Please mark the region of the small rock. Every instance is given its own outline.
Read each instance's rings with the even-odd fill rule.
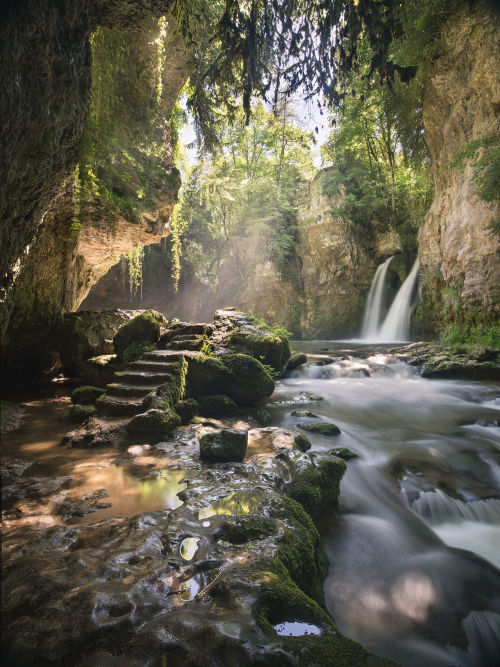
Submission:
[[[244,459],[247,447],[248,439],[248,431],[243,429],[221,429],[221,430],[203,435],[200,439],[200,459],[215,462],[225,462],[229,461],[240,462]]]
[[[291,412],[291,415],[294,416],[302,418],[318,418],[318,415],[317,415],[312,412],[308,410],[295,410]]]
[[[284,372],[287,373],[306,363],[307,363],[307,356],[303,353],[295,353],[291,355],[291,356],[286,365]]]
[[[328,453],[339,458],[342,458],[343,460],[347,460],[355,458],[359,458],[357,454],[348,448],[342,447],[330,449]]]
[[[340,435],[340,430],[336,425],[329,423],[299,423],[295,425],[300,428],[309,432],[317,433],[321,435],[329,436]]]

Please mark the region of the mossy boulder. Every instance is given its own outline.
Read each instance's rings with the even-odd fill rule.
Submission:
[[[65,314],[56,332],[56,343],[62,364],[67,371],[80,375],[85,361],[89,358],[113,353],[113,338],[124,324],[130,320],[130,315],[123,311],[80,311]]]
[[[318,423],[312,423],[300,422],[295,425],[300,428],[309,432],[315,433],[326,436],[335,436],[340,434],[340,429],[334,424],[322,422]]]
[[[74,421],[83,421],[97,414],[97,409],[94,405],[82,404],[75,404],[70,408],[69,413],[69,418]]]
[[[271,366],[276,373],[281,374],[290,358],[291,354],[289,343],[287,338],[283,336],[262,330],[255,329],[255,332],[238,331],[233,333],[229,341],[230,348],[253,357],[265,365]]]
[[[318,465],[310,465],[295,478],[286,488],[287,495],[300,503],[311,517],[316,520],[323,511],[327,511],[337,506],[340,482],[346,469],[346,463],[341,458],[323,459]]]
[[[212,462],[228,462],[230,461],[239,462],[243,461],[246,453],[248,441],[248,432],[243,429],[223,429],[205,434],[200,438],[200,459]]]
[[[272,393],[274,389],[274,381],[261,363],[252,357],[244,354],[226,354],[219,357],[213,357],[205,355],[198,355],[189,359],[188,382],[189,391],[193,397],[224,394],[228,396],[239,404],[246,405],[255,403]]]
[[[238,403],[243,404],[252,404],[257,402],[263,398],[272,394],[275,385],[274,381],[261,363],[250,356],[243,354],[227,354],[222,357],[222,361],[225,368],[229,373],[228,384],[222,393],[226,393]]]
[[[71,395],[71,399],[72,403],[76,404],[87,405],[95,405],[97,399],[105,393],[105,389],[103,388],[92,386],[82,386],[77,388],[73,391]]]
[[[295,410],[291,412],[291,415],[294,416],[302,418],[317,418],[318,416],[311,411],[309,410],[302,410],[298,409],[300,410]]]
[[[354,458],[358,458],[358,454],[347,448],[343,447],[337,447],[329,450],[329,454],[337,457],[347,461]]]
[[[139,434],[146,438],[151,437],[160,439],[169,435],[181,422],[179,415],[171,409],[162,410],[158,409],[152,409],[134,416],[127,425],[127,430],[132,433]]]
[[[297,432],[294,438],[294,446],[301,451],[305,452],[311,449],[311,443],[307,437],[301,433]]]
[[[129,321],[120,328],[113,338],[114,348],[117,355],[123,360],[125,352],[133,343],[151,344],[155,344],[159,341],[161,327],[166,325],[167,323],[163,315],[156,311],[150,310],[146,310]]]
[[[128,345],[123,352],[122,358],[123,364],[129,364],[140,359],[144,353],[155,349],[155,344],[141,341],[135,341]]]
[[[178,401],[175,407],[175,411],[180,417],[183,424],[189,423],[195,416],[199,414],[199,404],[195,399],[191,398]]]
[[[114,353],[109,355],[101,355],[87,359],[82,363],[81,375],[82,379],[86,384],[94,386],[103,387],[112,382],[114,378],[114,373],[120,369],[121,362]]]
[[[238,408],[237,404],[229,397],[225,395],[220,394],[216,395],[207,395],[199,397],[198,401],[200,414],[204,416],[227,416],[233,414]]]
[[[300,366],[307,363],[307,358],[306,354],[302,353],[293,353],[287,363],[285,369],[285,373],[291,372]]]

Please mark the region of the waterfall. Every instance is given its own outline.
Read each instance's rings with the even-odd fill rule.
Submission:
[[[377,338],[382,341],[390,342],[401,341],[405,341],[409,339],[409,333],[411,312],[411,299],[418,276],[419,262],[417,258],[409,274],[399,290],[392,304],[383,324],[377,333]]]
[[[382,303],[383,290],[385,282],[386,274],[393,256],[391,256],[382,264],[378,266],[368,294],[363,321],[361,336],[363,338],[372,339],[377,336],[379,327]]]

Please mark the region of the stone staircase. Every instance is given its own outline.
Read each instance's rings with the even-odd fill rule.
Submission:
[[[107,385],[107,391],[97,402],[98,412],[100,416],[111,418],[124,417],[131,417],[142,412],[146,409],[144,402],[145,397],[162,385],[169,382],[177,382],[179,378],[179,362],[184,355],[193,353],[189,351],[161,350],[154,350],[144,354],[140,359],[130,364],[127,370],[116,372],[114,376],[116,381]]]

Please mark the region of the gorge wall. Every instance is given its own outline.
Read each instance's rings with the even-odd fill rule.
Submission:
[[[500,246],[498,234],[490,228],[491,223],[500,219],[500,202],[497,198],[488,203],[478,197],[474,166],[470,165],[463,169],[446,167],[458,150],[468,146],[470,142],[500,135],[500,81],[498,65],[500,61],[500,24],[497,10],[481,9],[465,10],[451,20],[443,30],[440,51],[434,60],[426,85],[423,112],[426,140],[432,155],[435,186],[435,199],[419,234],[419,252],[425,289],[425,316],[433,321],[438,332],[450,321],[468,323],[497,322],[500,314]]]
[[[401,252],[401,241],[397,233],[389,229],[377,233],[369,226],[363,226],[347,220],[338,213],[339,196],[328,192],[330,169],[324,169],[299,193],[297,201],[297,239],[295,254],[284,271],[280,272],[270,260],[262,259],[262,238],[258,235],[243,238],[231,257],[226,260],[219,271],[217,291],[199,282],[189,273],[189,267],[183,267],[178,290],[173,289],[171,257],[168,240],[160,246],[151,246],[144,255],[142,297],[131,295],[128,284],[126,260],[113,268],[91,291],[81,308],[100,308],[123,307],[160,309],[168,318],[177,317],[183,320],[206,319],[219,307],[233,306],[286,326],[296,336],[306,338],[354,335],[359,328],[364,300],[377,266],[388,257]],[[409,269],[400,256],[392,262],[387,283],[387,303],[391,299]]]
[[[89,2],[12,3],[5,11],[2,33],[2,91],[2,115],[6,120],[2,127],[0,171],[3,187],[0,201],[2,261],[1,327],[3,371],[31,375],[49,366],[54,358],[54,330],[63,311],[76,309],[91,287],[118,259],[120,255],[169,234],[168,223],[181,181],[174,164],[175,129],[169,121],[179,93],[190,72],[191,56],[172,20],[158,21],[168,10],[172,2],[122,2],[109,3]]]

